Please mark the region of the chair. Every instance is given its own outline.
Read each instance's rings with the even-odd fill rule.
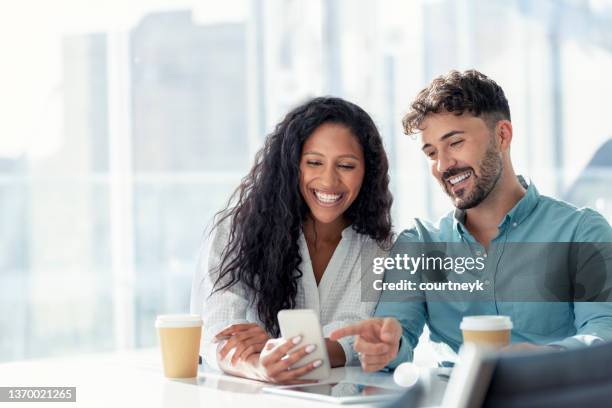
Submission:
[[[612,407],[612,341],[584,348],[554,352],[528,353],[518,355],[506,354],[498,357],[484,402],[483,407],[509,408],[522,407]]]

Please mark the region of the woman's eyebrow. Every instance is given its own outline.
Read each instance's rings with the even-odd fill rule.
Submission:
[[[352,154],[343,154],[345,155],[336,156],[339,158],[351,158],[356,160],[360,160],[359,159],[356,155]]]
[[[305,151],[307,152],[303,152],[303,155],[311,154],[312,155],[316,155],[324,157],[325,156],[321,153],[313,151]]]
[[[342,154],[344,155],[335,156],[338,158],[351,158],[356,160],[360,160],[359,159],[356,155],[352,154]],[[302,155],[315,155],[323,157],[326,157],[323,154],[315,151],[307,151],[302,153],[304,154]]]

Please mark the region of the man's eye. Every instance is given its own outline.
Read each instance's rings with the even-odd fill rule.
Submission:
[[[433,152],[426,153],[426,156],[431,159],[433,159],[435,155],[435,152],[431,151]]]
[[[452,143],[451,144],[452,147],[454,147],[458,146],[463,143],[463,140],[459,140],[457,141],[456,141]]]

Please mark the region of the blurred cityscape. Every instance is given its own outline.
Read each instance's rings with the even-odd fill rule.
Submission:
[[[58,39],[61,63],[60,78],[48,86],[42,110],[29,116],[41,128],[35,137],[43,141],[56,121],[61,141],[49,155],[0,155],[0,311],[0,361],[155,345],[153,323],[156,313],[188,312],[192,279],[198,254],[205,257],[206,227],[252,164],[253,158],[263,139],[290,108],[312,96],[330,93],[358,103],[373,116],[383,135],[391,164],[395,229],[400,230],[414,216],[436,219],[451,207],[430,176],[416,142],[401,133],[401,118],[411,99],[430,79],[451,69],[477,68],[493,78],[507,91],[514,123],[513,157],[520,173],[530,176],[542,193],[562,198],[578,206],[591,206],[612,220],[612,128],[608,120],[612,88],[612,5],[604,1],[496,1],[474,0],[401,1],[331,0],[323,1],[277,0],[245,0],[248,12],[241,21],[200,22],[207,9],[149,12],[130,30],[61,35]]]

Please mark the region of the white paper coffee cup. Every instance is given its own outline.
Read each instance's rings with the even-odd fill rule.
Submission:
[[[191,378],[197,376],[200,342],[202,327],[202,320],[200,316],[187,314],[173,314],[171,315],[162,315],[158,316],[155,323],[158,333],[162,357],[165,376],[171,378]]]
[[[469,342],[481,345],[486,345],[495,348],[501,348],[510,344],[510,338],[513,325],[510,316],[485,315],[481,316],[465,316],[460,325],[463,335],[464,342]]]

